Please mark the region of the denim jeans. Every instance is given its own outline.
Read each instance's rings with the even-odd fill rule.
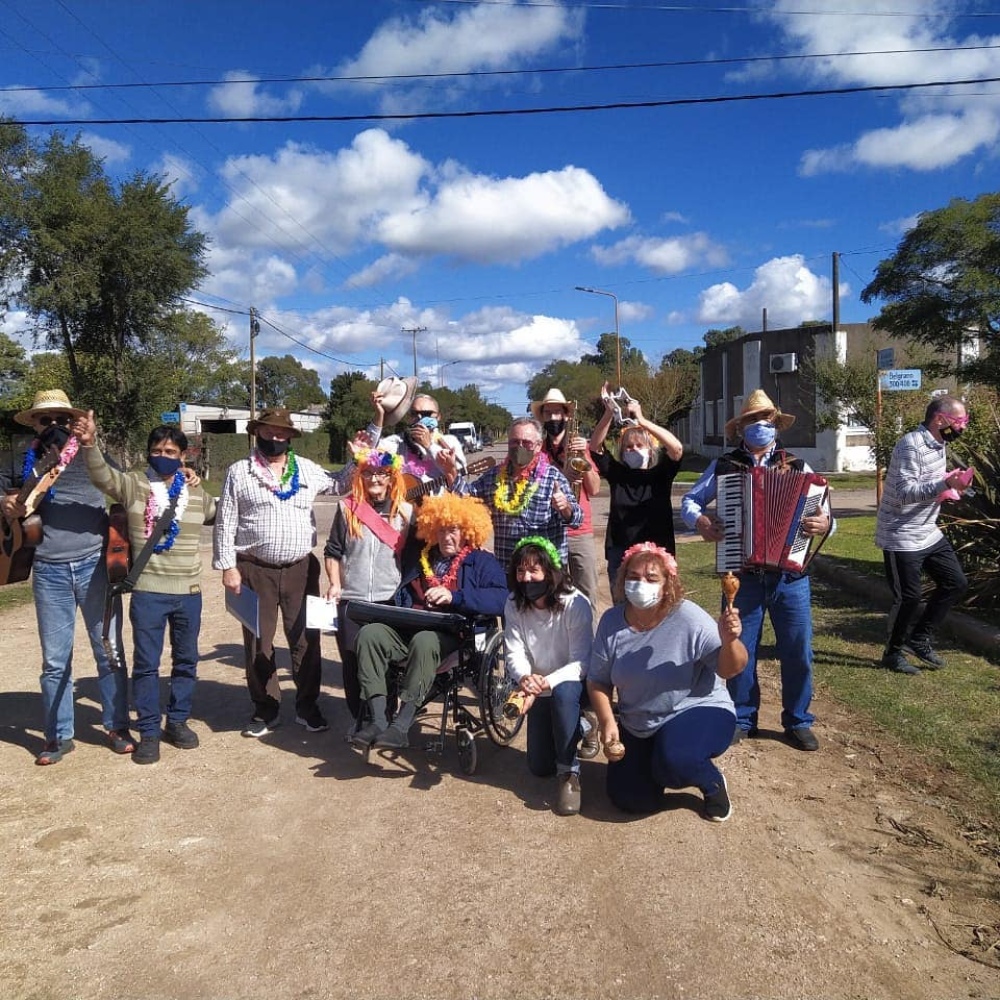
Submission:
[[[107,580],[104,558],[100,551],[83,559],[66,562],[52,562],[36,559],[32,569],[32,582],[42,655],[41,689],[45,716],[44,733],[46,741],[74,738],[75,732],[72,662],[77,608],[81,609],[97,668],[103,724],[106,730],[128,728],[127,673],[125,669],[112,669],[102,642],[103,618]],[[120,621],[117,625],[120,649]]]
[[[580,768],[577,749],[583,733],[580,724],[581,699],[584,685],[579,681],[564,681],[552,689],[549,696],[537,698],[527,714],[527,760],[530,772],[537,776],[547,776],[572,772],[578,773]]]
[[[133,697],[137,714],[137,727],[142,738],[159,737],[161,720],[159,681],[159,666],[164,644],[165,631],[169,628],[172,662],[166,718],[171,723],[186,722],[190,716],[196,677],[202,605],[202,593],[174,594],[133,591],[130,600],[130,618],[134,640]]]
[[[736,708],[738,725],[746,731],[757,727],[760,702],[760,688],[757,673],[757,657],[763,631],[765,610],[769,614],[775,634],[777,655],[780,662],[782,698],[781,725],[786,730],[811,727],[815,717],[809,711],[812,694],[812,633],[810,581],[808,577],[772,571],[762,573],[744,572],[740,574],[740,587],[734,602],[742,621],[742,640],[749,653],[748,665],[740,674],[728,681],[728,688]]]

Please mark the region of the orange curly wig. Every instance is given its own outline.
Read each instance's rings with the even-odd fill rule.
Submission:
[[[425,498],[416,515],[417,536],[424,542],[432,545],[437,542],[440,529],[456,526],[460,528],[465,543],[481,549],[488,540],[492,530],[492,519],[484,503],[476,497],[465,497],[450,493]]]

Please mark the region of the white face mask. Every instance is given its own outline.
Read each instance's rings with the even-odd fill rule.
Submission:
[[[623,459],[624,464],[630,468],[635,469],[645,469],[648,465],[650,452],[646,449],[634,450],[625,452]]]
[[[642,580],[627,580],[624,585],[624,594],[629,603],[640,609],[645,609],[655,605],[661,600],[662,588],[660,584]]]

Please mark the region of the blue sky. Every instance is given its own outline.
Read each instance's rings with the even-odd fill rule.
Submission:
[[[122,0],[0,0],[0,114],[79,131],[116,178],[142,170],[165,176],[211,242],[210,277],[193,297],[232,312],[207,310],[245,353],[250,305],[264,316],[257,355],[292,353],[328,379],[343,370],[412,374],[415,327],[419,375],[455,387],[474,381],[488,399],[522,413],[526,379],[555,358],[577,359],[614,327],[614,300],[574,290],[588,285],[618,296],[621,334],[653,361],[677,347],[697,347],[708,328],[760,329],[763,308],[771,328],[832,316],[831,254],[841,253],[841,318],[851,323],[874,315],[858,294],[919,213],[999,187],[1000,83],[557,113],[469,116],[473,112],[652,103],[1000,77],[1000,14],[992,0],[790,0],[737,7],[626,0],[599,2],[366,0],[145,3]],[[302,117],[355,120],[245,123],[93,124],[96,120]],[[17,335],[25,318],[13,312],[3,329]],[[429,113],[456,117],[383,119]]]

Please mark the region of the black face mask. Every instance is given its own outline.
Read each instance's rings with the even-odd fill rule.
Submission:
[[[565,418],[557,418],[544,421],[543,425],[547,435],[551,437],[556,437],[565,429]]]
[[[546,580],[536,581],[532,580],[521,583],[521,588],[524,595],[527,600],[532,603],[548,594],[549,588],[549,584]]]
[[[943,441],[949,443],[956,441],[961,437],[964,429],[958,429],[952,426],[942,426],[939,432]]]
[[[289,447],[289,442],[267,439],[261,437],[257,439],[257,449],[266,457],[276,457],[285,454]]]
[[[68,440],[70,436],[70,430],[57,424],[52,424],[39,435],[39,440],[43,448],[47,449],[54,444],[61,451]]]

